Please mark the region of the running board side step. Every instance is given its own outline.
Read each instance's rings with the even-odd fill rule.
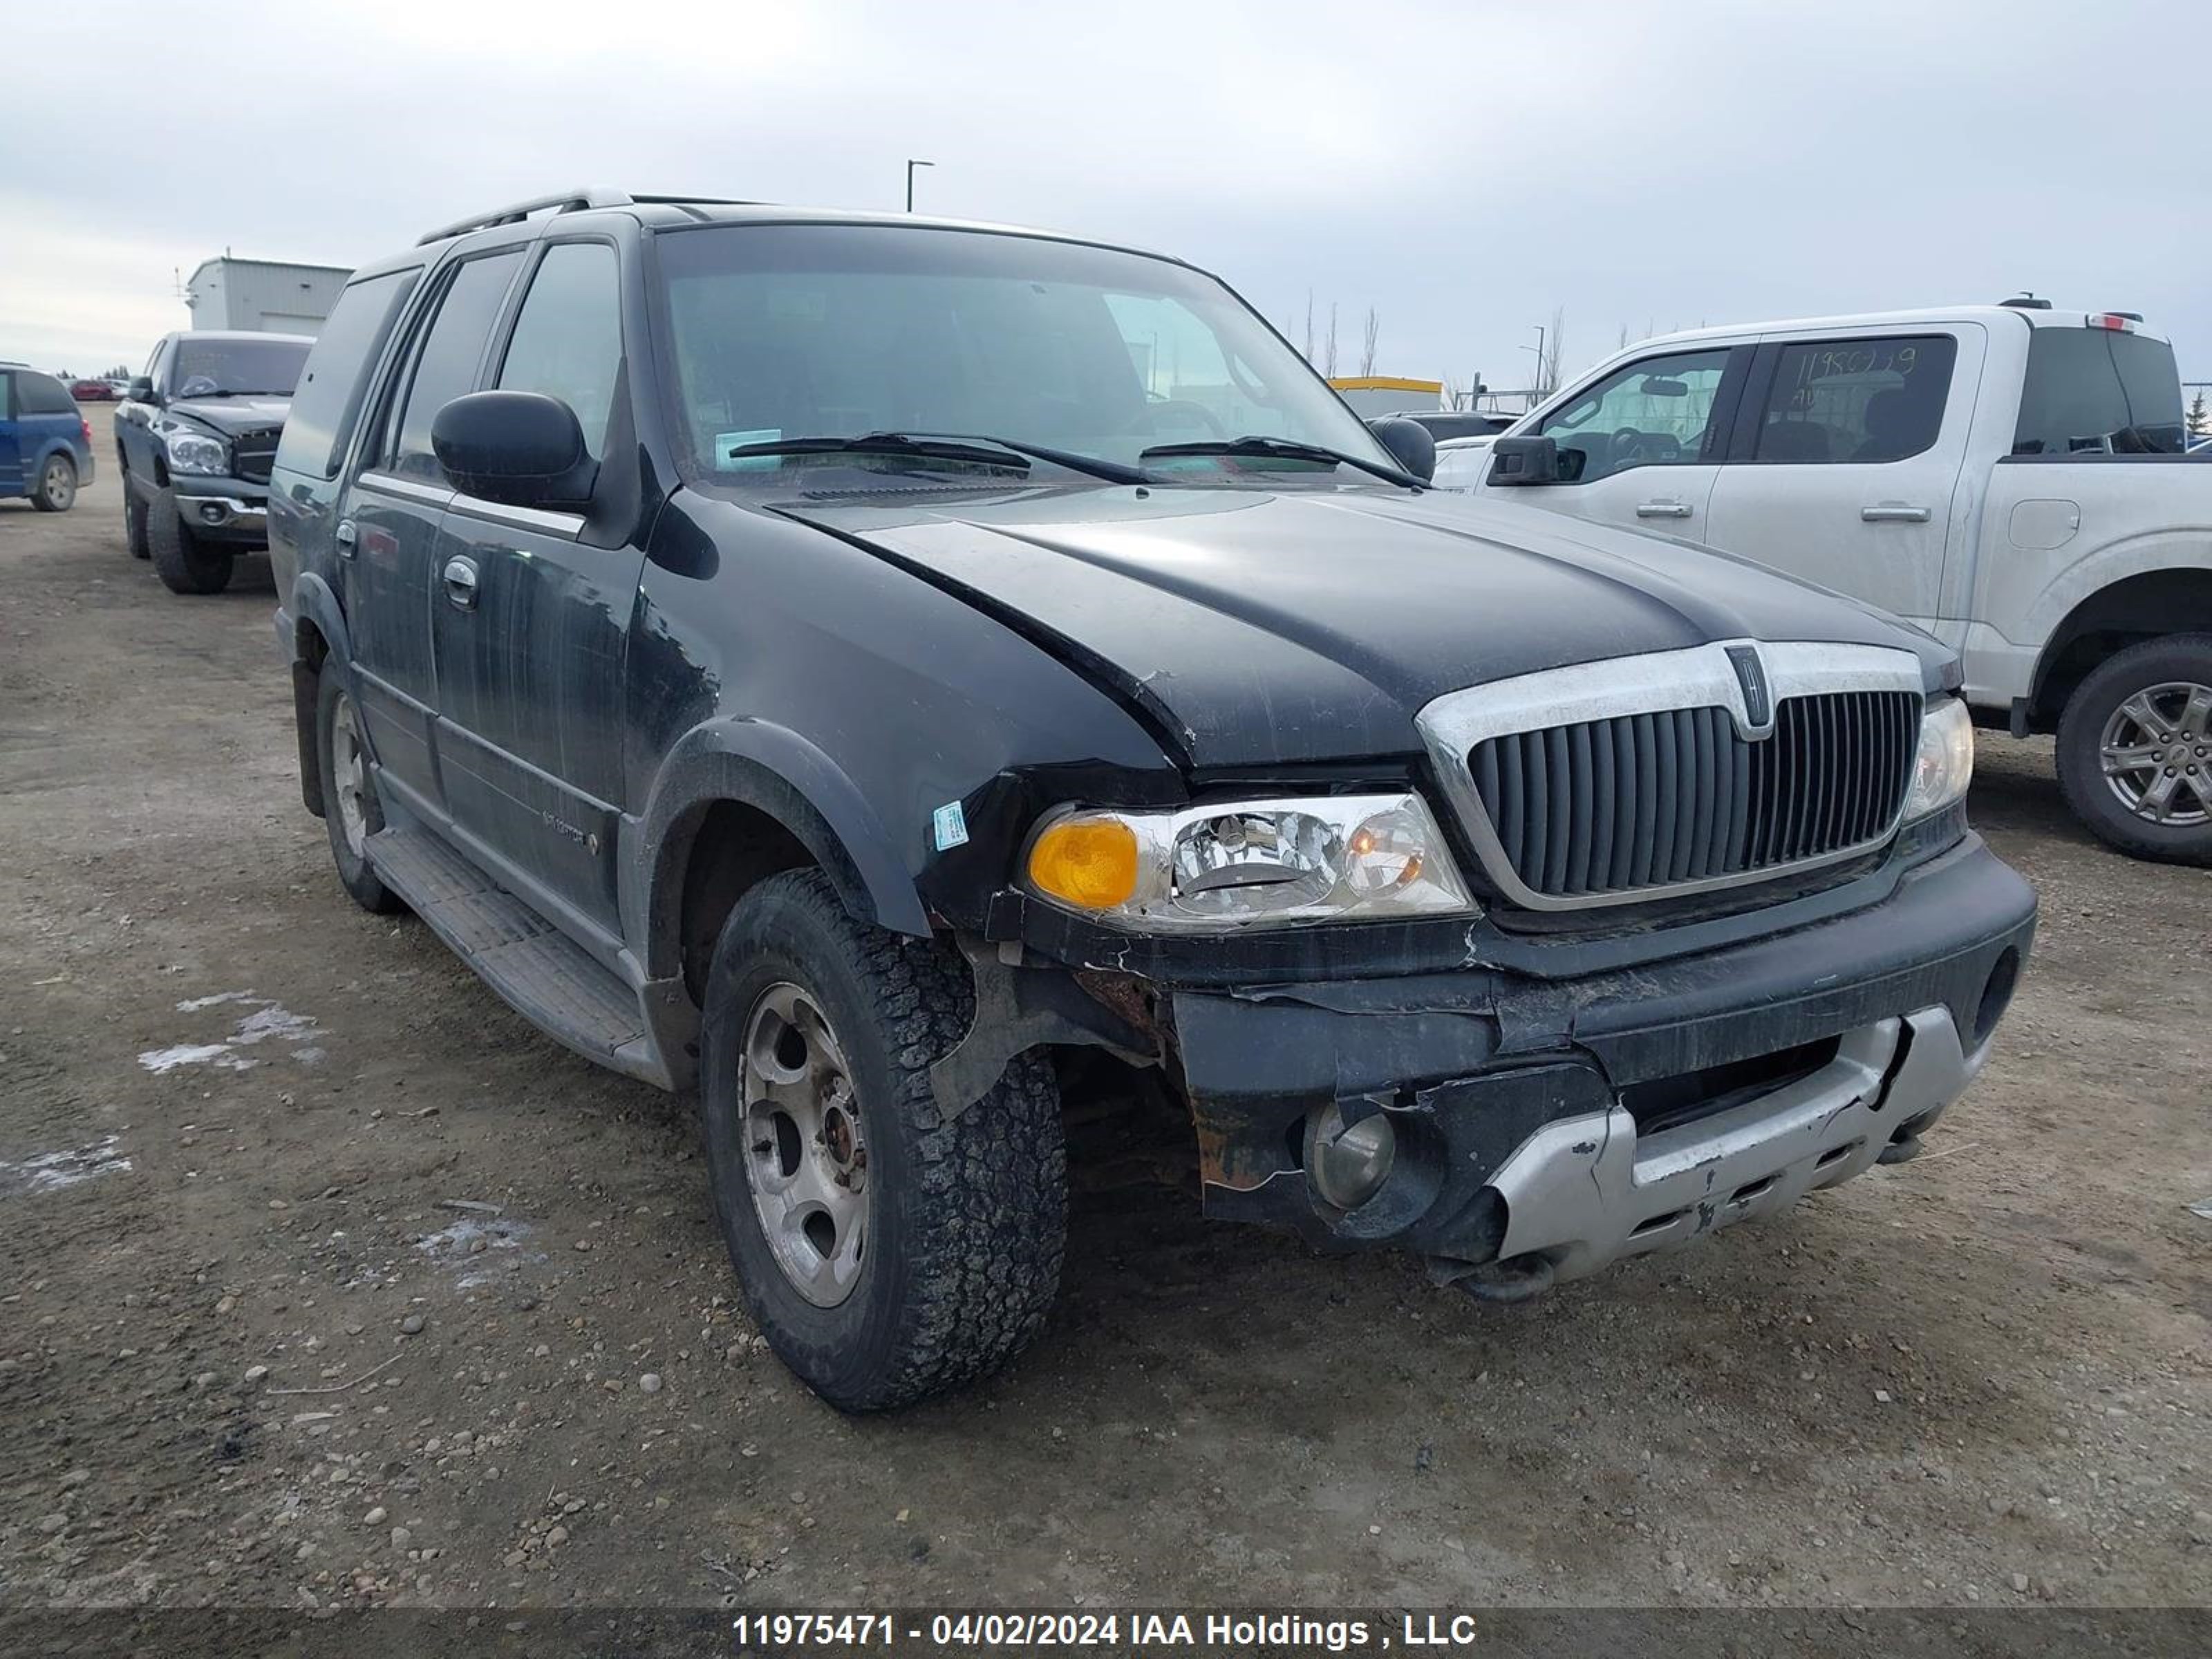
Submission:
[[[390,827],[369,837],[364,848],[376,874],[506,1002],[544,1033],[585,1057],[663,1088],[673,1086],[645,1022],[638,993],[515,896],[504,890],[434,833],[420,829]]]

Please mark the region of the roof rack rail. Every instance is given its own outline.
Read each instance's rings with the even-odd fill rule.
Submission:
[[[580,189],[531,199],[467,217],[434,229],[418,238],[418,247],[476,230],[521,222],[532,213],[550,209],[557,213],[629,205],[634,198],[621,191],[597,189]]]

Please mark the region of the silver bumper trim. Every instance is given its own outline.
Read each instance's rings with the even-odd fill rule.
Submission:
[[[1632,1115],[1620,1107],[1547,1123],[1508,1158],[1490,1182],[1507,1201],[1509,1216],[1499,1257],[1542,1255],[1562,1279],[1585,1276],[1618,1259],[1683,1243],[1707,1231],[1785,1209],[1810,1190],[1837,1185],[1870,1168],[1897,1129],[1911,1121],[1923,1127],[1966,1089],[1988,1057],[1987,1045],[1967,1054],[1948,1009],[1938,1006],[1846,1032],[1835,1058],[1812,1075],[1707,1118],[1640,1138]],[[1908,1025],[1911,1046],[1885,1097],[1881,1085]]]

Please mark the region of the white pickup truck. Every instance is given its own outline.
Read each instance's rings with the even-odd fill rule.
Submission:
[[[1495,439],[1472,493],[1679,537],[1739,554],[1899,612],[1961,651],[1966,696],[1981,722],[2021,735],[2055,731],[2059,780],[2072,809],[2106,841],[2141,857],[2212,862],[2212,464],[2185,457],[2181,393],[2172,345],[2128,314],[2057,312],[2040,301],[1698,330],[1643,342],[1600,365]]]

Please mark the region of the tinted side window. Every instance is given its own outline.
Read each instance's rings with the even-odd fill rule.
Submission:
[[[567,243],[550,246],[534,273],[495,383],[501,389],[541,392],[565,401],[577,416],[589,453],[596,460],[603,454],[622,356],[617,261],[614,248],[600,243]]]
[[[68,389],[52,377],[34,372],[17,371],[14,377],[16,386],[15,413],[20,416],[76,413],[76,405]]]
[[[355,283],[345,288],[308,357],[289,409],[276,461],[277,467],[310,476],[335,477],[366,389],[366,380],[389,333],[395,315],[420,273],[408,269]]]
[[[14,418],[14,376],[12,373],[0,372],[0,420],[9,420]]]
[[[2179,453],[2184,447],[2184,422],[2178,373],[2171,345],[2122,331],[2065,327],[2038,327],[2032,334],[2014,454],[2063,454],[2073,453]]]
[[[1729,350],[1725,347],[1646,359],[1626,367],[1595,385],[1541,422],[1537,432],[1553,437],[1563,459],[1562,476],[1570,476],[1579,464],[1578,483],[1589,483],[1638,465],[1696,464],[1717,451],[1717,435],[1711,431],[1712,410],[1729,362]],[[1565,459],[1579,453],[1580,463]]]
[[[1949,335],[1793,343],[1781,349],[1755,439],[1752,459],[1760,461],[1807,464],[1875,463],[1899,460],[1924,452],[1935,443],[1948,400],[1957,345]]]
[[[418,352],[393,453],[393,469],[402,476],[442,481],[443,476],[430,449],[429,429],[437,410],[452,399],[477,389],[479,367],[493,326],[521,257],[520,251],[483,257],[463,264],[448,285]]]

